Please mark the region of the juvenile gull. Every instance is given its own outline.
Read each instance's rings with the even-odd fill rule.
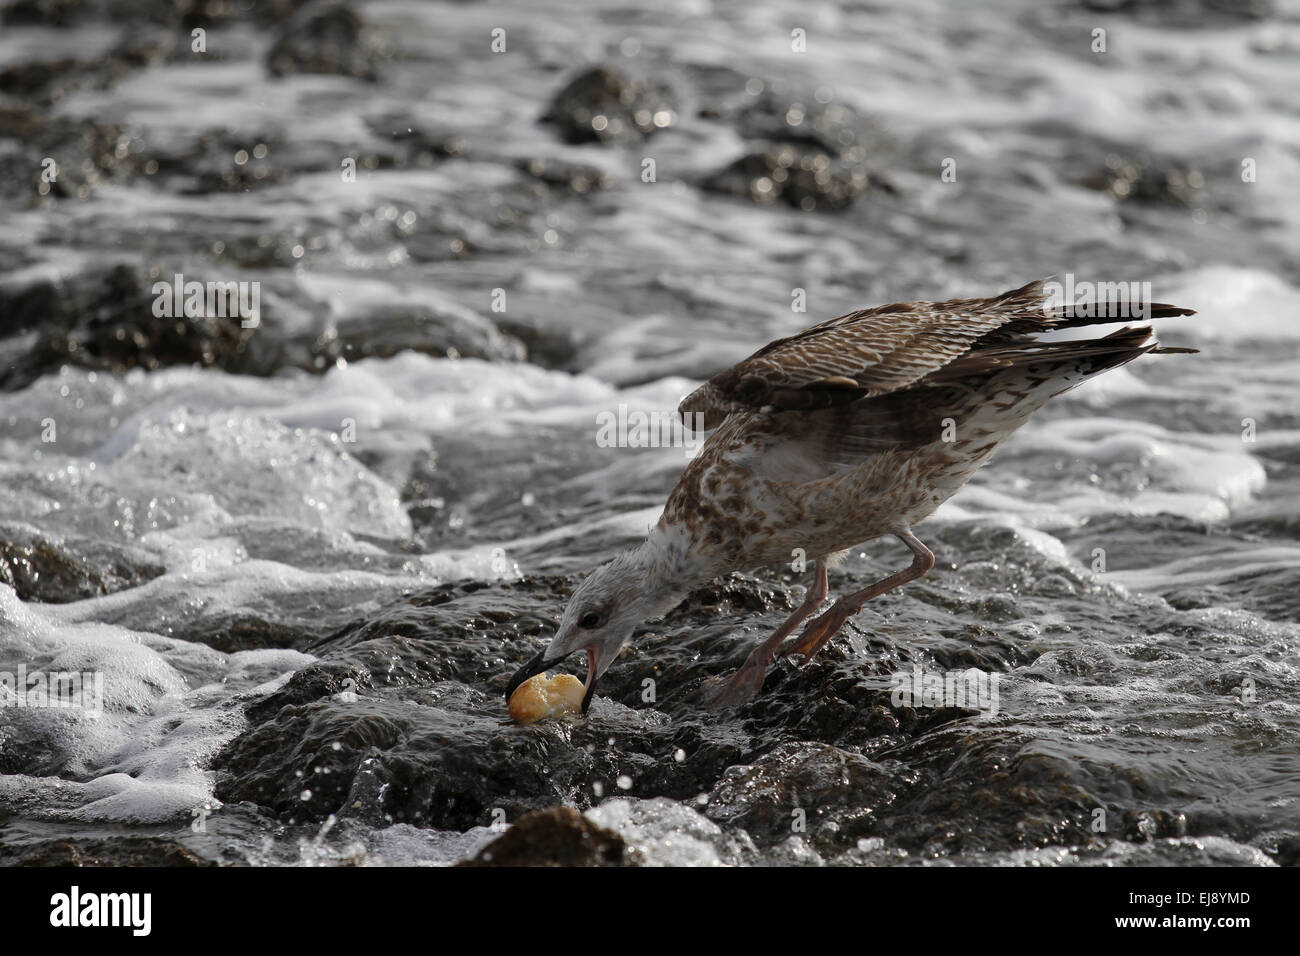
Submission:
[[[646,540],[595,571],[575,589],[552,643],[513,675],[506,692],[582,649],[589,664],[584,713],[601,677],[638,625],[670,610],[695,587],[729,571],[788,564],[798,548],[815,564],[812,584],[797,610],[731,674],[705,683],[705,705],[716,708],[742,704],[758,692],[775,651],[827,599],[827,566],[855,545],[891,534],[913,552],[912,565],[837,601],[807,624],[790,651],[811,658],[865,602],[925,574],[934,564],[933,554],[910,530],[958,490],[1001,444],[1050,398],[1146,353],[1196,351],[1158,346],[1151,326],[1121,329],[1105,336],[1041,342],[1036,333],[1122,321],[1126,316],[1161,317],[1195,314],[1190,310],[1157,303],[1124,303],[1103,309],[1048,308],[1041,280],[993,298],[891,304],[834,318],[769,344],[713,378],[683,400],[678,410],[686,422],[714,432],[687,466]]]

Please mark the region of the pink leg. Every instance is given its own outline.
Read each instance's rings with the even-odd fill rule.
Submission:
[[[819,607],[828,594],[827,565],[823,559],[817,559],[814,580],[803,602],[783,624],[766,640],[752,651],[742,666],[732,674],[711,678],[702,685],[701,692],[706,707],[714,710],[745,703],[757,694],[763,683],[767,666],[776,650],[801,622]]]
[[[857,613],[867,601],[925,574],[934,566],[934,554],[908,531],[895,534],[913,551],[914,560],[911,566],[860,591],[841,597],[822,615],[810,622],[799,639],[789,652],[811,658],[835,635],[849,617]]]

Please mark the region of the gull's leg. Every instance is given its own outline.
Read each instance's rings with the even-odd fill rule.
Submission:
[[[740,668],[731,674],[711,678],[702,685],[701,692],[705,706],[715,710],[744,703],[757,694],[763,683],[767,666],[776,650],[804,619],[819,607],[828,594],[827,564],[823,558],[816,561],[814,579],[803,602],[773,634],[752,651]]]
[[[866,602],[901,585],[920,577],[929,571],[934,565],[934,554],[909,531],[895,533],[914,553],[914,561],[908,568],[883,579],[860,591],[841,597],[822,615],[810,622],[796,643],[788,653],[797,653],[809,658],[815,655],[838,631],[847,619],[857,613]]]

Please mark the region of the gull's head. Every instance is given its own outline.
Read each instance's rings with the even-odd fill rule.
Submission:
[[[527,679],[552,667],[578,651],[586,652],[588,672],[582,710],[587,711],[597,682],[629,639],[637,626],[668,609],[675,601],[664,607],[664,601],[651,585],[634,552],[629,552],[594,571],[576,588],[563,614],[558,631],[549,645],[514,674],[506,690],[507,699]]]

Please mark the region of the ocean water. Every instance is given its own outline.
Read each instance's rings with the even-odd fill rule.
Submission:
[[[1002,448],[992,463],[916,531],[940,556],[931,578],[864,611],[826,654],[865,693],[886,693],[891,666],[987,666],[1001,677],[998,714],[965,714],[904,735],[810,729],[798,714],[818,691],[782,670],[772,710],[716,719],[735,756],[674,785],[637,766],[553,795],[620,835],[645,864],[1273,865],[1293,858],[1300,835],[1300,138],[1300,8],[1293,4],[884,3],[589,3],[351,2],[375,38],[378,80],[305,73],[272,78],[263,63],[275,33],[250,16],[209,23],[206,55],[190,54],[188,25],[152,23],[181,45],[109,78],[75,68],[66,87],[4,90],[6,112],[35,103],[37,131],[2,140],[11,170],[54,143],[74,154],[80,132],[111,123],[119,162],[67,166],[62,192],[7,187],[0,224],[0,361],[34,368],[0,395],[0,556],[40,539],[96,593],[25,598],[0,578],[0,670],[99,672],[103,708],[0,708],[0,839],[10,862],[62,838],[109,845],[141,834],[219,863],[448,865],[479,852],[501,828],[431,809],[363,812],[365,765],[348,765],[347,803],[304,781],[301,813],[250,796],[228,751],[267,718],[254,710],[332,654],[331,636],[380,621],[413,596],[474,581],[513,615],[537,611],[511,588],[536,579],[572,580],[645,534],[687,458],[683,448],[603,448],[596,442],[597,416],[619,407],[666,412],[703,379],[770,340],[835,314],[893,300],[993,294],[1042,276],[1140,284],[1197,315],[1160,322],[1161,341],[1200,353],[1146,357],[1055,400]],[[81,278],[123,262],[146,276],[261,282],[263,316],[245,346],[262,367],[32,361],[33,321],[18,294],[46,280],[68,301]],[[702,189],[704,179],[765,141],[742,116],[766,98],[804,110],[844,108],[872,181],[849,209],[811,212]],[[483,729],[484,739],[564,741],[704,725],[678,698],[647,704],[619,674],[661,657],[680,686],[722,669],[782,616],[779,600],[753,614],[720,612],[714,658],[652,622],[579,729]],[[580,67],[603,62],[673,88],[673,122],[643,142],[569,144],[538,117]],[[817,746],[874,768],[909,809],[853,832],[832,785],[793,803],[830,828],[781,836],[731,780],[796,779]],[[1070,806],[1088,822],[1099,806],[1127,823],[1097,830],[1018,824],[1005,801],[988,812],[950,810],[971,787],[1004,772],[1079,788]],[[403,682],[403,707],[505,717],[500,683],[528,653],[485,645],[471,669]],[[13,24],[0,33],[0,70],[66,58],[92,62],[121,41],[123,27],[89,7],[69,25]],[[844,561],[831,587],[862,586],[905,560],[894,542],[869,542]],[[541,160],[599,179],[578,192],[527,171]],[[521,633],[539,647],[563,606],[562,593],[541,603],[542,630]],[[780,570],[763,585],[788,590],[807,582]],[[871,788],[845,770],[850,805]],[[346,158],[361,157],[354,182],[339,176]],[[397,706],[377,684],[355,692]]]

